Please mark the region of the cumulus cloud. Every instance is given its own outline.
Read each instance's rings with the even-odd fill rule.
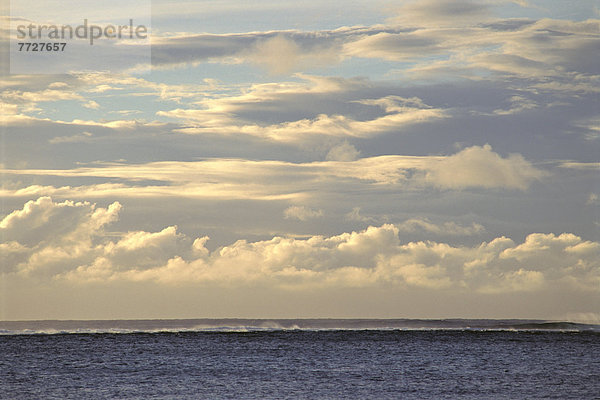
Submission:
[[[482,147],[476,146],[467,148],[454,155],[442,159],[427,172],[426,180],[441,187],[456,188],[474,186],[489,187],[501,187],[524,190],[534,181],[541,179],[545,173],[536,168],[519,154],[512,154],[505,158],[492,151],[492,147],[486,144]]]
[[[16,210],[4,217],[0,223],[0,228],[3,234],[25,245],[29,245],[56,238],[72,237],[89,234],[91,230],[97,229],[115,220],[121,207],[119,203],[114,203],[107,209],[97,208],[89,202],[74,202],[69,200],[59,203],[54,203],[50,197],[41,197],[36,200],[27,202],[21,210]],[[81,225],[79,221],[86,221]]]
[[[127,281],[132,282],[151,281],[165,284],[242,286],[267,284],[276,287],[295,290],[311,287],[376,287],[380,285],[434,289],[452,288],[485,293],[538,290],[556,285],[569,285],[580,290],[598,291],[600,280],[600,243],[584,240],[576,235],[565,233],[559,235],[538,233],[529,235],[523,243],[518,244],[507,238],[501,237],[474,247],[457,247],[432,241],[401,243],[398,236],[399,227],[389,224],[369,227],[365,230],[332,236],[312,236],[307,239],[276,237],[267,240],[250,242],[243,239],[210,252],[205,246],[208,236],[192,240],[172,226],[157,232],[134,231],[121,234],[117,237],[106,235],[103,227],[116,218],[119,208],[117,202],[107,208],[98,208],[89,203],[54,202],[46,197],[26,204],[3,219],[1,226],[4,239],[2,249],[13,264],[5,265],[4,272],[14,273],[33,278],[45,277],[74,283]],[[22,244],[17,225],[23,230],[33,227],[48,233]],[[57,232],[52,226],[61,221],[70,213],[70,229]]]
[[[13,263],[3,264],[3,272],[12,272],[17,271],[23,274],[32,274],[53,275],[59,270],[70,267],[94,258],[96,250],[94,239],[98,236],[102,236],[102,228],[117,219],[121,206],[117,201],[106,208],[97,208],[93,203],[66,201],[58,203],[47,197],[41,197],[36,200],[27,202],[21,210],[16,210],[4,217],[0,223],[0,234],[3,239],[3,252]]]

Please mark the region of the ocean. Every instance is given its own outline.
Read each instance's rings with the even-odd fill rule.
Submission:
[[[0,395],[2,399],[543,399],[600,399],[600,325],[559,322],[515,320],[364,320],[304,319],[294,320],[198,319],[194,320],[57,321],[0,322]]]

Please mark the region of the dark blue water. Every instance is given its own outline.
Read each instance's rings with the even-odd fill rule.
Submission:
[[[539,325],[535,330],[530,326],[520,329],[392,329],[298,329],[258,328],[247,331],[195,329],[163,332],[111,333],[71,333],[37,334],[32,330],[16,334],[5,329],[0,338],[0,396],[7,399],[91,399],[98,398],[143,399],[278,399],[286,398],[344,399],[589,399],[600,398],[600,333],[594,329],[563,329],[568,326]]]

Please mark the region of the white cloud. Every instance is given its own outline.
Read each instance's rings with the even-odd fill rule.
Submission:
[[[54,202],[48,197],[41,197],[36,200],[27,202],[21,210],[16,210],[4,217],[0,224],[0,235],[5,241],[3,250],[7,251],[7,257],[15,263],[3,265],[4,272],[10,272],[17,271],[22,274],[53,275],[58,271],[92,259],[97,255],[98,248],[93,241],[98,237],[102,237],[102,228],[117,219],[121,206],[116,202],[105,208],[99,208],[88,202],[80,202],[66,201],[59,203]]]
[[[419,190],[429,187],[458,190],[478,187],[490,189],[527,189],[532,182],[545,176],[545,172],[536,168],[519,154],[512,154],[503,159],[487,145],[483,147],[473,146],[451,156],[384,156],[363,158],[353,161],[328,161],[304,163],[294,163],[278,161],[258,161],[234,159],[212,159],[188,162],[158,162],[142,164],[109,163],[102,165],[63,170],[7,169],[1,170],[6,176],[13,175],[55,176],[64,179],[101,178],[107,181],[99,184],[59,187],[34,185],[1,189],[0,193],[5,196],[45,196],[109,198],[120,197],[180,197],[218,199],[292,200],[301,201],[315,195],[317,189],[320,196],[328,193],[334,195],[343,188],[365,188],[394,190],[401,187]]]
[[[100,107],[100,105],[96,102],[92,100],[91,100],[87,102],[82,105],[86,108],[93,109],[99,109]]]
[[[600,162],[585,162],[569,161],[565,161],[560,164],[560,167],[565,168],[578,170],[589,171],[600,170]]]
[[[308,219],[320,217],[324,214],[322,210],[316,210],[303,206],[291,206],[284,210],[284,217],[287,219],[296,219],[301,221],[305,221]]]
[[[319,137],[340,137],[367,138],[386,133],[404,130],[413,125],[434,121],[448,117],[447,113],[442,109],[429,106],[417,98],[405,98],[394,95],[370,97],[387,89],[363,79],[347,79],[297,75],[305,81],[301,83],[292,82],[256,84],[240,95],[205,99],[200,104],[204,108],[186,109],[179,108],[166,111],[159,111],[157,115],[174,119],[190,125],[175,131],[190,134],[217,134],[229,136],[241,134],[258,137],[271,141],[297,144],[312,143]],[[349,108],[357,110],[352,115],[347,112]]]
[[[493,20],[484,17],[489,7],[485,3],[461,0],[427,0],[406,5],[400,12],[401,17],[395,21],[405,28],[382,30],[373,28],[359,35],[357,31],[343,43],[344,54],[349,57],[376,58],[385,60],[416,63],[398,70],[402,76],[424,80],[457,79],[504,79],[519,78],[518,86],[521,91],[527,89],[534,93],[594,93],[598,91],[598,78],[600,71],[593,57],[600,45],[599,20],[571,21],[546,19],[534,20],[519,19]],[[535,103],[528,101],[514,106],[512,112],[535,107]],[[512,111],[497,109],[498,114]],[[456,12],[459,8],[465,12]]]
[[[256,42],[252,49],[240,54],[254,64],[266,67],[269,72],[273,74],[285,74],[295,70],[304,70],[308,68],[330,65],[338,62],[341,58],[338,52],[324,46],[307,51],[302,49],[295,41],[281,34]]]
[[[4,90],[1,94],[2,100],[15,104],[26,104],[64,100],[78,100],[84,102],[85,100],[81,95],[63,87],[54,88],[34,92],[30,91],[8,90]]]
[[[264,66],[274,73],[284,73],[300,69],[334,64],[348,57],[376,58],[394,61],[418,61],[433,55],[445,55],[444,59],[451,57],[455,66],[474,68],[538,79],[543,83],[550,74],[570,82],[581,80],[582,74],[597,75],[598,70],[593,61],[593,50],[597,50],[598,36],[598,20],[576,22],[544,19],[538,21],[526,20],[490,20],[491,4],[468,0],[427,0],[406,4],[398,10],[398,17],[388,26],[357,27],[315,32],[285,31],[257,32],[244,34],[202,35],[192,34],[159,38],[153,42],[153,61],[156,66],[214,61],[231,62],[250,62]],[[426,65],[442,65],[443,61],[426,60]],[[575,71],[580,74],[568,74]]]
[[[228,63],[236,63],[249,62],[264,67],[272,73],[279,74],[287,73],[296,69],[326,66],[341,60],[339,49],[339,42],[345,40],[347,36],[352,36],[355,29],[351,28],[344,28],[340,30],[312,32],[305,32],[292,30],[227,34],[195,34],[187,33],[153,38],[153,52],[152,56],[153,66],[161,68],[218,61]]]
[[[598,292],[600,281],[600,243],[587,241],[573,234],[530,234],[521,245],[503,237],[474,247],[455,247],[444,243],[422,242],[401,243],[398,237],[399,228],[389,224],[328,237],[312,236],[307,239],[275,237],[267,240],[250,242],[243,239],[210,252],[205,246],[207,237],[192,240],[172,226],[155,233],[136,231],[121,234],[116,238],[105,234],[104,227],[116,218],[120,206],[116,203],[107,208],[97,208],[90,203],[56,202],[46,198],[41,198],[8,215],[2,222],[4,242],[2,248],[17,265],[5,265],[5,272],[14,272],[33,279],[49,278],[68,281],[73,283],[127,281],[131,282],[150,281],[166,284],[244,287],[262,284],[293,290],[314,287],[377,287],[384,284],[402,287],[419,287],[433,290],[452,288],[461,291],[492,293],[541,290],[563,285],[586,291]],[[32,228],[44,233],[33,242],[29,235],[27,245],[19,243],[24,237],[18,233]],[[69,230],[57,229],[56,224],[69,225]]]
[[[41,197],[36,200],[28,201],[21,210],[16,210],[4,217],[0,223],[0,228],[3,234],[23,244],[29,244],[38,242],[42,240],[51,240],[55,238],[77,236],[81,234],[86,235],[90,232],[81,232],[76,229],[96,229],[116,219],[120,208],[119,202],[112,204],[108,209],[96,208],[94,204],[87,202],[74,202],[69,200],[59,203],[54,203],[50,197]],[[85,219],[85,226],[78,224]]]
[[[49,139],[48,143],[52,144],[65,143],[70,143],[83,142],[89,140],[93,135],[92,133],[85,131],[81,133],[69,136],[59,136]]]
[[[344,53],[348,56],[367,58],[378,58],[391,61],[408,61],[415,60],[427,54],[434,54],[442,52],[441,41],[425,32],[421,31],[409,32],[396,33],[382,32],[371,35],[365,35],[357,40],[346,43],[344,47]]]
[[[481,147],[477,146],[469,147],[454,155],[442,159],[431,167],[426,176],[426,180],[432,184],[447,188],[460,188],[478,186],[491,188],[500,187],[524,190],[534,181],[542,178],[545,174],[523,158],[520,154],[510,154],[507,158],[503,158],[492,150],[491,146],[487,145]]]
[[[335,146],[330,149],[326,156],[326,161],[354,161],[358,159],[360,155],[360,151],[359,151],[352,145],[347,142],[344,142]]]

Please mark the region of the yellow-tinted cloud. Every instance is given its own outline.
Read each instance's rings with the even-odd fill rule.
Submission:
[[[55,202],[47,198],[41,198],[8,215],[0,225],[6,241],[1,247],[15,264],[4,266],[4,272],[19,274],[30,279],[56,279],[78,284],[151,281],[159,284],[240,287],[266,284],[284,289],[299,290],[310,288],[371,287],[381,286],[418,287],[433,290],[452,288],[459,291],[498,293],[518,291],[536,291],[559,284],[587,291],[598,291],[600,280],[600,244],[566,233],[559,235],[537,233],[529,235],[520,245],[507,238],[499,238],[475,247],[459,247],[432,241],[400,243],[397,226],[388,224],[333,236],[312,236],[306,239],[275,237],[266,240],[250,242],[243,239],[210,252],[205,246],[208,237],[193,240],[170,226],[158,232],[133,231],[116,236],[104,234],[104,227],[116,218],[120,206],[116,203],[107,208],[98,208],[89,203]],[[36,237],[28,235],[28,244],[22,246],[18,232],[33,228],[42,233]],[[70,224],[62,224],[66,218]]]

